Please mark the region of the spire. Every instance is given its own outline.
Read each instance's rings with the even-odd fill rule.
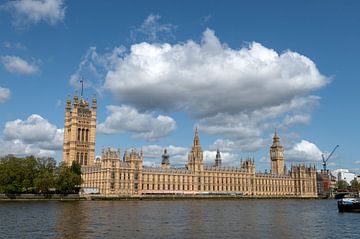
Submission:
[[[96,96],[94,93],[92,100],[92,109],[96,109],[97,107],[97,103]]]
[[[70,95],[69,93],[67,98],[66,105],[66,110],[68,110],[68,112],[71,108],[71,102]]]
[[[76,105],[78,104],[78,92],[76,91],[75,90],[74,98],[73,102],[74,100],[73,104]]]
[[[217,151],[215,161],[215,165],[213,166],[217,167],[221,166],[222,162],[221,155],[219,149],[217,149]]]
[[[280,145],[280,139],[277,133],[277,129],[275,127],[275,130],[273,140],[273,146],[277,146]]]
[[[164,149],[164,152],[162,156],[162,160],[161,164],[164,165],[169,165],[170,164],[169,159],[169,154],[167,153],[167,149]]]
[[[198,130],[198,127],[196,127],[195,132],[194,140],[193,147],[200,147],[200,142]]]

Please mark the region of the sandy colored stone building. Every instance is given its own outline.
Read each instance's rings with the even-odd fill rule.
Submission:
[[[198,129],[196,129],[192,147],[189,153],[185,168],[171,168],[171,158],[165,148],[160,167],[147,167],[143,165],[143,152],[134,148],[121,153],[120,148],[116,150],[102,148],[101,158],[95,159],[96,104],[96,97],[92,98],[92,105],[89,109],[89,102],[75,96],[72,103],[69,97],[66,104],[64,135],[63,160],[66,164],[70,165],[72,161],[76,160],[82,165],[83,188],[98,192],[103,196],[116,197],[128,196],[133,197],[139,197],[149,195],[237,195],[259,197],[317,197],[316,166],[292,165],[287,173],[285,166],[284,149],[276,132],[273,138],[273,143],[270,148],[271,173],[256,173],[255,163],[253,159],[240,160],[239,167],[222,167],[221,153],[218,149],[213,166],[206,166],[203,161],[203,151],[201,147]]]

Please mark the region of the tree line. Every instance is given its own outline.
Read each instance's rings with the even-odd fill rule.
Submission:
[[[339,180],[336,185],[338,190],[347,190],[356,191],[360,191],[360,182],[359,182],[355,179],[351,181],[349,185],[349,183],[346,182],[348,181],[343,180]]]
[[[16,157],[12,155],[9,155],[4,157],[0,158],[0,193],[78,193],[82,182],[81,175],[81,166],[76,161],[69,167],[62,163],[57,167],[56,162],[53,158],[36,158],[32,156],[26,157]]]

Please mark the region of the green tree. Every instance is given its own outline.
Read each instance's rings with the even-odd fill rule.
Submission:
[[[343,190],[343,189],[347,189],[349,185],[345,180],[339,180],[337,183],[337,188]]]
[[[355,179],[351,181],[350,184],[352,189],[360,191],[360,183]]]
[[[73,161],[71,167],[71,171],[78,175],[81,175],[81,166],[77,161]]]
[[[34,189],[34,179],[37,174],[36,164],[37,165],[36,159],[32,156],[24,158],[18,158],[12,155],[10,155],[5,157],[0,160],[0,192],[7,193],[21,193],[28,192]]]
[[[37,170],[38,170],[36,178],[34,180],[34,185],[38,192],[49,192],[50,188],[54,187],[55,183],[55,179],[56,161],[52,158],[40,158],[38,159],[37,160]]]
[[[56,188],[59,192],[64,193],[77,193],[79,190],[82,180],[81,175],[77,175],[79,174],[73,172],[71,168],[66,166],[65,164],[61,164],[58,170],[55,183]]]

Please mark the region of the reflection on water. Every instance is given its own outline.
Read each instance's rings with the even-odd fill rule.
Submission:
[[[61,201],[53,205],[57,208],[56,211],[55,219],[54,217],[56,234],[58,238],[67,238],[71,237],[75,238],[79,238],[83,229],[87,227],[88,221],[88,217],[86,213],[88,211],[87,204],[84,204],[79,201]]]
[[[35,202],[0,202],[0,238],[138,238],[291,238],[359,238],[360,214],[347,213],[343,214],[337,212],[336,202],[331,200],[221,200],[190,200],[184,201],[176,200],[174,201],[81,201],[65,202],[61,201]]]

